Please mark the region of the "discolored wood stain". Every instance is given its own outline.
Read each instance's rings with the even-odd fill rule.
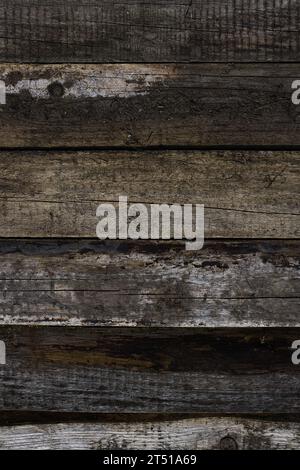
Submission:
[[[299,390],[298,369],[291,363],[291,343],[297,335],[296,329],[184,329],[132,329],[65,328],[57,327],[47,328],[9,327],[0,327],[0,334],[7,345],[8,357],[7,366],[0,368],[0,375],[4,391],[0,398],[0,410],[108,412],[214,412],[224,413],[279,412],[299,412]]]
[[[299,145],[299,107],[292,103],[292,84],[299,76],[298,64],[166,64],[42,65],[1,64],[0,69],[0,79],[6,82],[6,105],[1,107],[0,120],[0,147],[145,147],[172,146],[222,146]],[[18,73],[22,78],[15,81]]]

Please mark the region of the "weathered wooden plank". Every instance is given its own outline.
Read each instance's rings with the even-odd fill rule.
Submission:
[[[0,60],[16,62],[120,62],[227,61],[296,61],[300,59],[299,35],[300,23],[300,9],[298,0],[283,1],[279,0],[163,0],[157,3],[150,0],[129,0],[122,2],[111,0],[100,0],[93,2],[85,0],[0,0]]]
[[[300,326],[299,308],[300,304],[300,242],[207,242],[203,250],[197,251],[186,251],[184,245],[179,243],[74,241],[44,241],[30,242],[13,240],[0,242],[0,324],[7,325],[132,326],[213,327]]]
[[[96,209],[101,202],[113,202],[117,205],[120,195],[127,195],[128,202],[180,204],[205,204],[205,237],[242,238],[300,238],[300,211],[299,204],[300,182],[300,152],[269,152],[243,151],[213,152],[185,151],[112,151],[60,152],[4,151],[0,153],[0,208],[1,214],[0,237],[96,237]]]
[[[1,106],[0,121],[0,146],[4,147],[111,146],[139,147],[148,146],[160,146],[275,145],[300,145],[300,107],[292,103],[292,82],[300,77],[298,64],[224,65],[220,64],[184,65],[68,65],[0,65],[0,79],[5,81],[7,88],[6,104]]]
[[[229,417],[218,418],[214,417],[200,417],[192,419],[168,419],[145,422],[121,423],[104,422],[92,423],[49,424],[5,427],[0,428],[0,450],[7,450],[102,450],[148,449],[167,450],[215,450],[219,449],[242,450],[300,450],[300,423]]]
[[[190,412],[222,413],[299,412],[300,368],[291,363],[291,345],[299,336],[299,329],[280,329],[192,329],[156,329],[78,328],[46,327],[36,328],[0,327],[0,336],[7,346],[7,364],[0,368],[0,381],[1,385],[0,410],[108,412]]]

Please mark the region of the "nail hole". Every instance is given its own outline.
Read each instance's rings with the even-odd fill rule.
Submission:
[[[57,97],[61,97],[63,96],[65,92],[64,87],[61,83],[57,82],[53,82],[55,83],[51,83],[48,87],[48,91],[50,95],[50,96]]]
[[[237,450],[238,448],[237,442],[232,437],[228,436],[226,436],[220,440],[220,448],[223,450]]]

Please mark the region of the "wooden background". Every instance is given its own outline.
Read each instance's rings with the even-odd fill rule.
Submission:
[[[291,363],[291,343],[300,338],[300,220],[300,108],[291,103],[292,82],[300,78],[300,4],[298,0],[127,0],[123,2],[112,0],[0,0],[0,79],[6,83],[6,104],[0,106],[0,339],[7,344],[7,366],[0,366],[0,449],[41,449],[79,448],[90,449],[300,449],[300,367]],[[188,252],[180,241],[100,241],[95,238],[95,211],[100,202],[115,202],[125,193],[132,202],[205,204],[206,238],[204,250]]]

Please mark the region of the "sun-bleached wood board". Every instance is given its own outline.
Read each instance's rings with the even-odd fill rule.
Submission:
[[[299,338],[299,329],[282,328],[200,329],[91,328],[47,327],[20,327],[2,326],[0,330],[0,338],[6,345],[6,365],[0,368],[1,393],[0,398],[0,410],[80,412],[175,412],[190,413],[194,412],[217,413],[295,413],[300,411],[299,397],[300,389],[300,368],[292,363],[292,343]]]
[[[81,65],[17,65],[1,64],[0,69],[0,79],[6,83],[6,104],[1,105],[0,120],[0,147],[108,147],[193,146],[300,145],[300,107],[292,103],[292,83],[299,78],[299,66],[295,64],[195,64],[185,65],[139,64]]]
[[[95,2],[83,0],[0,0],[0,60],[15,62],[166,62],[216,61],[227,62],[260,61],[296,61],[300,59],[299,33],[300,23],[300,9],[298,0],[283,1],[279,0],[167,0],[156,2],[152,0],[127,0],[123,2],[112,0],[99,0]]]
[[[51,240],[47,241],[2,240],[0,248],[0,325],[110,326],[167,327],[252,327],[257,326],[300,327],[300,274],[299,270],[300,246],[298,241],[267,241],[239,242],[207,241],[202,251],[186,251],[183,243],[170,242],[66,241]]]
[[[132,450],[149,450],[153,449],[160,450],[216,450],[220,449],[233,450],[293,450],[300,449],[300,423],[274,421],[270,418],[262,420],[237,417],[200,417],[191,419],[166,419],[144,422],[110,422],[51,424],[0,427],[0,450],[7,450]]]
[[[50,151],[1,151],[0,156],[0,204],[1,214],[0,237],[96,237],[96,226],[99,219],[95,217],[98,204],[111,201],[117,208],[120,195],[127,195],[129,203],[144,203],[149,208],[150,203],[182,204],[205,204],[205,238],[300,238],[300,209],[299,204],[300,182],[300,152],[229,151],[225,152],[205,151],[105,151],[72,151],[64,152]]]

